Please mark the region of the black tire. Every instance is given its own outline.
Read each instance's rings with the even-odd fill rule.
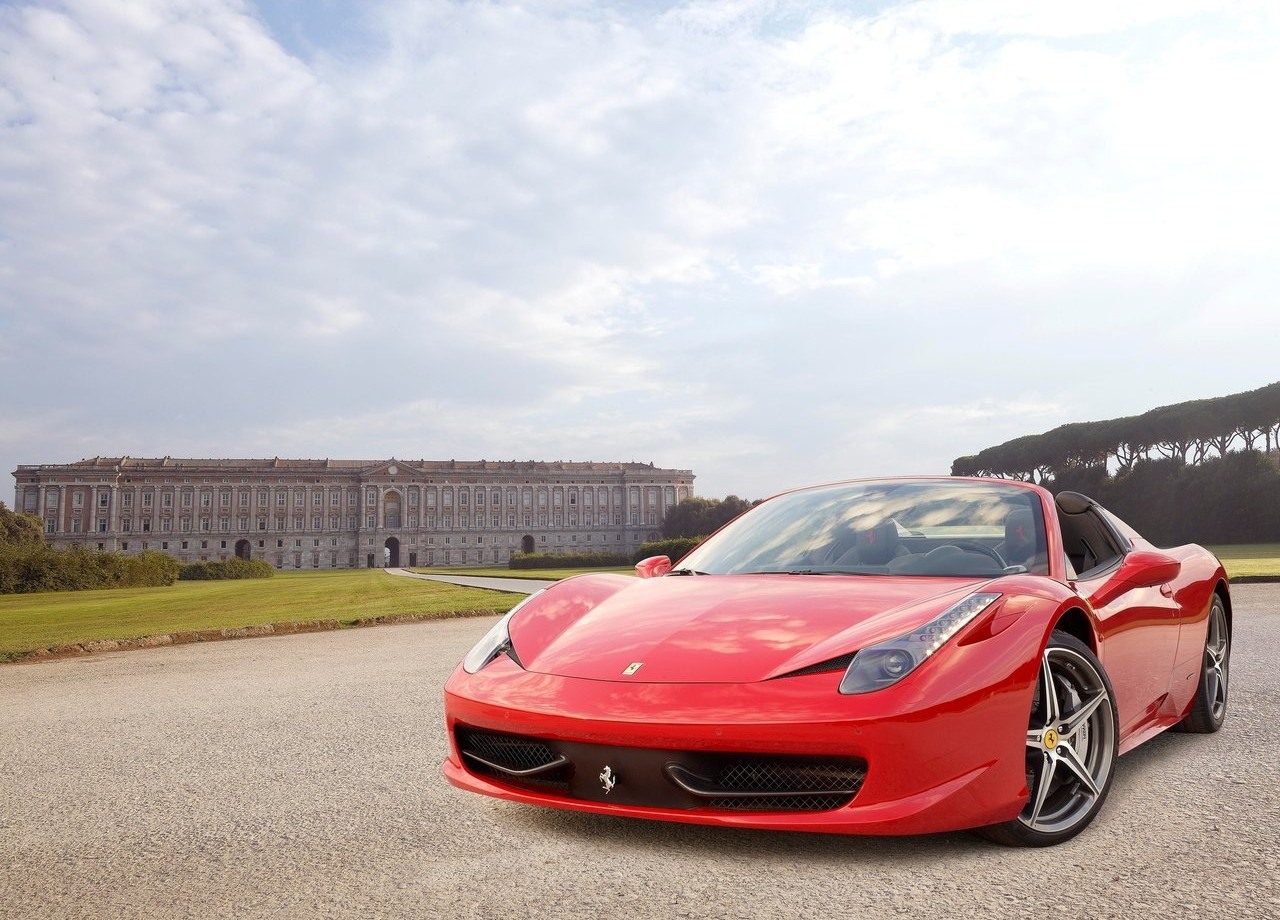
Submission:
[[[1061,843],[1080,833],[1100,811],[1112,784],[1119,736],[1113,689],[1102,665],[1087,646],[1073,636],[1055,630],[1041,656],[1041,668],[1031,708],[1026,746],[1028,801],[1022,813],[1012,821],[979,829],[978,834],[1005,846],[1040,847]]]
[[[1188,714],[1173,727],[1174,731],[1193,733],[1213,733],[1218,731],[1224,723],[1227,709],[1231,642],[1230,628],[1221,596],[1215,593],[1207,620],[1205,646],[1197,691]]]

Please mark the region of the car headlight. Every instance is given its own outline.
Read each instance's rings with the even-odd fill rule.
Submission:
[[[502,653],[506,653],[518,664],[520,663],[512,647],[509,632],[509,623],[514,615],[542,591],[540,590],[519,602],[484,635],[463,660],[463,668],[468,673],[477,673]]]
[[[857,651],[840,684],[840,692],[844,694],[864,693],[890,686],[908,675],[959,631],[1001,596],[997,593],[975,593],[954,604],[929,622],[909,633]]]

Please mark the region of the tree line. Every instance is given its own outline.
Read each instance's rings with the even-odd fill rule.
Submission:
[[[1071,490],[1092,496],[1157,544],[1208,543],[1264,543],[1280,541],[1280,469],[1275,452],[1280,450],[1280,381],[1248,392],[1161,407],[1135,416],[1060,426],[1043,434],[1020,437],[966,457],[956,458],[951,475],[981,475],[1035,482],[1054,492]]]
[[[1127,473],[1143,461],[1170,460],[1196,465],[1212,458],[1223,458],[1232,452],[1280,449],[1280,381],[1251,391],[1215,398],[1189,401],[1150,410],[1139,415],[1094,422],[1068,423],[1041,434],[1020,437],[953,461],[952,476],[992,476],[1045,483],[1087,468]]]

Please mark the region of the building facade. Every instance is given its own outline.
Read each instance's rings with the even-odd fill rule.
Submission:
[[[98,458],[66,464],[20,465],[16,471],[15,509],[42,517],[46,538],[52,545],[136,554],[149,550],[167,552],[181,562],[214,561],[236,556],[263,560],[282,570],[407,566],[504,565],[514,552],[633,552],[642,542],[658,538],[667,510],[693,494],[693,472],[637,463],[568,462],[271,460]]]

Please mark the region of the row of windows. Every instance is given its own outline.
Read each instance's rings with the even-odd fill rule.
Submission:
[[[583,507],[596,507],[621,506],[623,502],[623,487],[575,487],[569,488],[540,486],[535,488],[490,487],[458,488],[458,506],[497,507],[504,503],[509,507],[532,508],[536,494],[538,508],[578,505],[580,488]],[[306,507],[307,489],[256,489],[257,506],[270,505],[272,493],[276,507],[286,507],[292,493],[294,507]],[[219,491],[203,490],[198,493],[201,508],[213,508],[216,493],[218,507],[232,507],[233,491],[225,489]],[[341,507],[344,490],[332,489],[325,491],[311,490],[311,506],[324,507],[326,493],[330,507]],[[196,494],[194,490],[188,489],[177,493],[182,507],[194,507]],[[249,489],[234,492],[237,507],[250,507],[252,493]],[[174,507],[175,492],[170,489],[159,493],[161,507]],[[675,505],[676,491],[674,487],[660,489],[664,505]],[[85,490],[76,489],[72,491],[72,508],[84,508]],[[628,505],[640,505],[642,488],[628,487]],[[454,493],[453,489],[443,489],[439,503],[445,507],[453,507]],[[58,488],[50,488],[46,494],[46,508],[56,508],[58,499]],[[110,507],[110,490],[101,488],[98,492],[98,508]],[[122,508],[134,507],[134,491],[122,491],[120,497]],[[436,507],[437,493],[435,488],[426,488],[424,502],[427,507]],[[656,487],[648,487],[646,496],[648,505],[657,506],[660,490]],[[419,487],[409,487],[406,500],[411,507],[419,504]],[[153,489],[140,494],[141,507],[152,507],[155,494]],[[379,489],[369,488],[366,492],[366,505],[373,506],[378,503]],[[347,505],[355,507],[358,503],[358,491],[345,490]],[[383,498],[390,503],[398,503],[400,491],[390,489]],[[28,505],[35,494],[28,491]]]
[[[473,541],[477,547],[489,544],[495,553],[513,551],[517,544],[516,537],[509,537],[506,546],[499,549],[502,545],[501,539],[495,536],[488,540],[483,536],[476,536]],[[172,551],[191,551],[196,540],[185,540],[178,541],[161,540],[159,544],[160,551],[171,552],[171,541],[175,544]],[[217,540],[219,550],[239,550],[247,541],[236,541],[235,547],[229,547],[229,540]],[[292,538],[292,549],[303,549],[305,541],[301,538]],[[198,540],[200,550],[209,550],[213,541],[206,539]],[[129,552],[131,548],[131,540],[122,540],[119,545],[121,552]],[[312,549],[322,547],[321,538],[311,538],[309,542]],[[442,545],[448,547],[454,547],[451,536],[443,536]],[[152,548],[152,544],[145,540],[140,542],[140,550],[146,551]],[[436,547],[436,537],[427,537],[424,546]],[[285,549],[285,539],[275,539],[275,549]],[[327,545],[331,547],[339,547],[338,538],[329,538]],[[260,550],[265,549],[266,541],[258,539],[255,547]],[[468,538],[464,536],[459,539],[457,546],[467,546]],[[595,534],[587,534],[582,542],[594,542]],[[649,533],[644,539],[655,540],[660,536],[656,533]],[[542,535],[537,540],[544,545],[549,542],[546,535]],[[564,545],[563,535],[556,535],[555,543]],[[100,542],[96,544],[98,550],[103,551],[107,548],[105,543]],[[641,539],[641,534],[633,534],[631,540],[638,543]],[[599,543],[608,542],[608,536],[601,534]],[[621,542],[623,536],[619,534],[614,535],[615,542]],[[578,535],[571,535],[570,542],[578,542]],[[374,541],[371,537],[367,542],[370,547],[375,546]],[[414,547],[418,545],[416,539],[407,544]],[[444,554],[447,562],[450,549],[445,549]],[[353,557],[350,565],[355,565]],[[336,557],[336,550],[331,553]]]
[[[427,529],[437,529],[437,520],[441,529],[486,529],[486,515],[461,513],[456,516],[428,514],[425,519]],[[526,513],[521,515],[509,514],[505,517],[505,528],[566,527],[565,515],[541,513],[536,516]],[[606,513],[577,515],[568,515],[567,526],[577,528],[623,526],[623,515],[619,512],[611,515]],[[196,525],[203,532],[230,532],[233,526],[230,518],[213,519],[203,516]],[[651,511],[643,515],[637,511],[630,511],[626,522],[632,526],[657,526],[657,513]],[[384,525],[386,529],[399,530],[402,526],[399,514],[387,512]],[[250,517],[241,515],[235,522],[237,531],[246,532],[250,530]],[[326,521],[329,531],[342,529],[342,518],[331,514]],[[310,529],[314,531],[325,529],[325,518],[317,515],[310,518]],[[305,530],[308,522],[303,516],[294,516],[291,522],[293,530]],[[96,530],[100,533],[110,533],[109,519],[103,517],[96,520]],[[191,532],[193,525],[192,517],[181,517],[178,525],[181,532]],[[138,521],[140,532],[149,533],[153,528],[152,518],[144,517]],[[501,529],[503,525],[501,515],[488,516],[488,529]],[[45,533],[58,533],[56,517],[48,517],[45,521]],[[124,533],[133,533],[134,520],[126,517],[121,520],[120,530]],[[165,517],[160,519],[158,530],[166,532],[173,530],[173,519]],[[258,516],[254,521],[257,531],[268,531],[268,517]],[[71,517],[70,533],[80,533],[83,525],[81,518]],[[407,516],[407,529],[416,530],[419,526],[419,518],[415,513]],[[349,515],[344,522],[346,530],[356,530],[358,518]],[[365,516],[365,527],[377,528],[377,515],[370,514]],[[278,515],[274,521],[276,531],[286,530],[286,518]]]

